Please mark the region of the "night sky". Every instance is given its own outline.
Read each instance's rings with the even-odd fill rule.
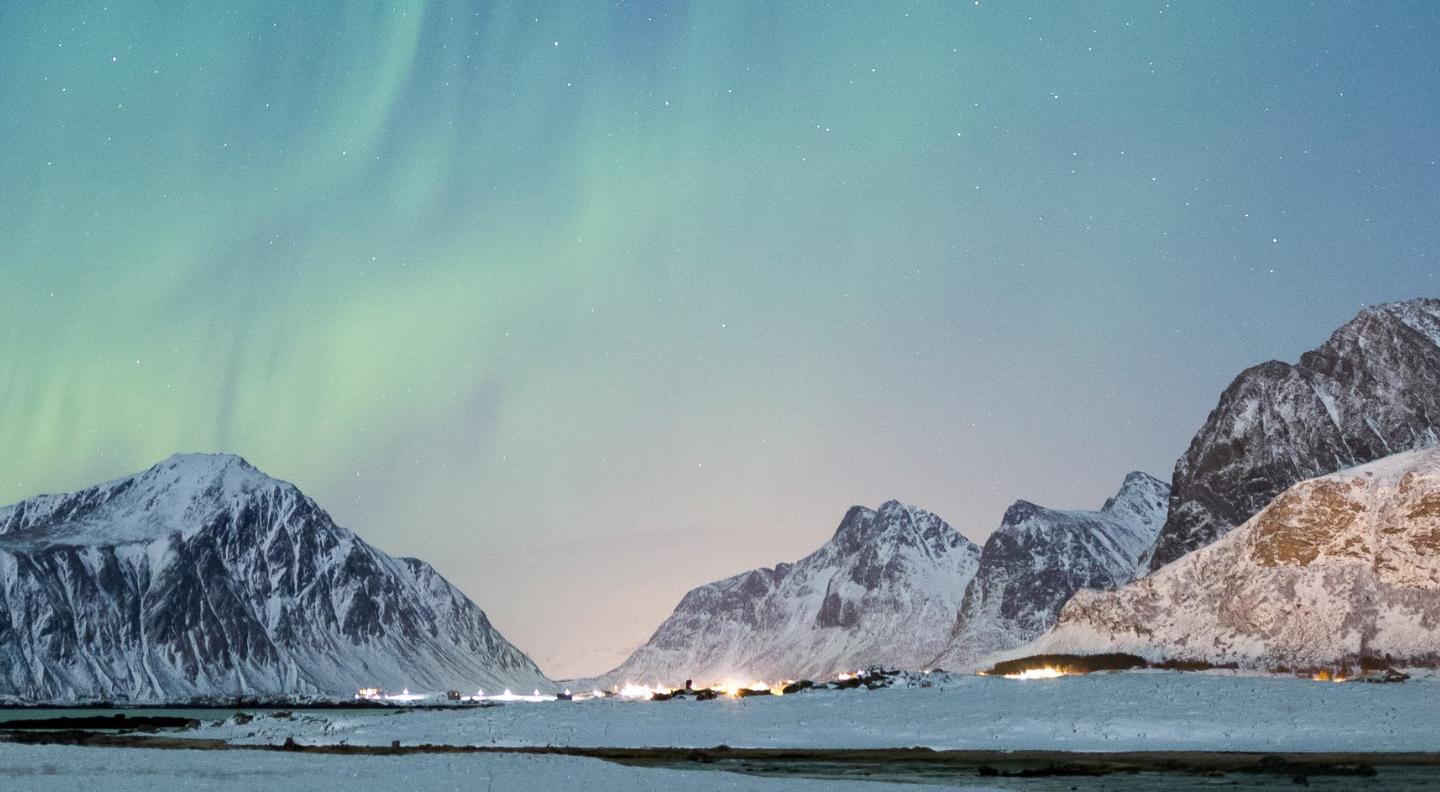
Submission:
[[[1308,350],[1366,304],[1440,293],[1440,3],[679,2],[562,4],[449,2],[53,3],[0,5],[0,503],[139,471],[175,451],[230,451],[297,485],[383,550],[429,559],[553,676],[602,671],[644,639],[692,585],[804,555],[826,540],[849,505],[899,498],[935,511],[973,539],[983,539],[1016,497],[1059,507],[1097,507],[1133,468],[1165,477],[1225,385],[1246,365]]]

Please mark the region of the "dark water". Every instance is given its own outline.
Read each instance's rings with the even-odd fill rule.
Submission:
[[[0,708],[0,724],[12,721],[31,719],[101,717],[121,715],[128,717],[166,717],[187,718],[205,721],[218,721],[230,719],[240,712],[256,715],[285,710],[292,712],[298,717],[307,715],[337,717],[384,717],[400,710],[351,708],[337,709],[290,709],[281,707],[253,708],[161,708],[142,707],[138,708]]]

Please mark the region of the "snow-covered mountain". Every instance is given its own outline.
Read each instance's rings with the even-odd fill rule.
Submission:
[[[945,646],[953,619],[979,560],[980,549],[933,514],[891,500],[875,510],[855,506],[845,516],[833,538],[815,552],[796,563],[752,571],[691,590],[649,640],[619,667],[600,678],[602,684],[647,683],[677,684],[691,678],[701,684],[787,678],[818,678],[875,664],[918,669]]]
[[[0,509],[0,693],[35,700],[109,699],[172,700],[221,695],[350,694],[360,685],[431,690],[550,686],[537,667],[493,628],[484,612],[424,562],[385,555],[340,526],[294,486],[266,476],[237,456],[175,455],[144,472],[68,495],[43,495]]]
[[[1335,332],[1324,345],[1302,356],[1297,366],[1273,360],[1245,371],[1224,392],[1219,403],[1174,468],[1170,514],[1146,563],[1153,570],[1211,542],[1252,516],[1291,484],[1403,451],[1437,444],[1440,420],[1440,300],[1420,299],[1368,308]]]
[[[1065,607],[1054,630],[1013,654],[1129,652],[1155,660],[1195,660],[1267,668],[1303,668],[1358,665],[1362,659],[1392,665],[1440,666],[1440,448],[1406,452],[1293,486],[1248,522],[1212,544],[1114,592],[1079,592]]]
[[[929,665],[951,669],[967,668],[984,656],[1029,642],[1052,626],[1063,604],[1080,589],[1113,589],[1134,579],[1165,518],[1169,496],[1169,485],[1142,472],[1128,474],[1119,492],[1098,511],[1065,511],[1049,509],[1022,500],[1009,507],[999,528],[985,542],[977,572],[966,593],[954,625],[953,638],[945,652]]]

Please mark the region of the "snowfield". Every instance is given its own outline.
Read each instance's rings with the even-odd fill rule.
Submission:
[[[246,743],[279,743],[290,737],[304,744],[401,745],[432,744],[519,746],[821,748],[898,748],[1103,751],[1169,750],[1275,752],[1338,751],[1440,751],[1440,679],[1419,679],[1401,684],[1323,683],[1302,679],[1160,672],[1143,672],[1025,681],[966,676],[949,677],[943,687],[812,692],[783,697],[657,702],[606,700],[517,704],[461,711],[417,710],[388,714],[357,713],[310,715],[297,711],[294,721],[263,716],[245,725],[208,725],[189,735]]]

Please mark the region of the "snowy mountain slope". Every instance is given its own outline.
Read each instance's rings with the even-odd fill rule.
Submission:
[[[348,694],[363,685],[434,690],[547,685],[538,668],[498,633],[481,610],[422,561],[389,557],[334,523],[328,515],[292,485],[268,477],[236,456],[179,454],[139,474],[66,495],[42,495],[0,510],[0,692],[34,700],[105,699],[169,700],[211,695]]]
[[[1356,664],[1363,658],[1389,664],[1440,665],[1440,448],[1408,452],[1293,486],[1245,524],[1218,541],[1114,592],[1080,592],[1065,607],[1054,630],[1015,653],[1122,651],[1154,659],[1185,659],[1263,667],[1312,667]]]
[[[1253,515],[1293,483],[1407,450],[1436,445],[1440,430],[1440,300],[1420,299],[1368,308],[1335,332],[1324,345],[1302,356],[1297,366],[1273,361],[1245,370],[1229,387],[1174,469],[1170,515],[1146,563],[1154,570],[1214,540]]]
[[[649,640],[619,667],[600,678],[603,685],[633,682],[676,684],[690,678],[701,684],[758,679],[819,678],[873,664],[917,668],[943,648],[953,616],[976,569],[980,549],[933,514],[891,500],[877,511],[855,506],[845,516],[833,538],[814,553],[796,563],[752,571],[691,590]]]
[[[954,624],[953,637],[945,652],[930,663],[933,667],[965,669],[984,656],[1025,643],[1052,626],[1062,606],[1080,589],[1112,589],[1133,580],[1166,515],[1170,487],[1145,473],[1129,473],[1117,495],[1106,502],[1100,511],[1065,511],[1048,509],[1022,500],[1009,507],[999,527],[984,544],[977,573],[968,588]]]

